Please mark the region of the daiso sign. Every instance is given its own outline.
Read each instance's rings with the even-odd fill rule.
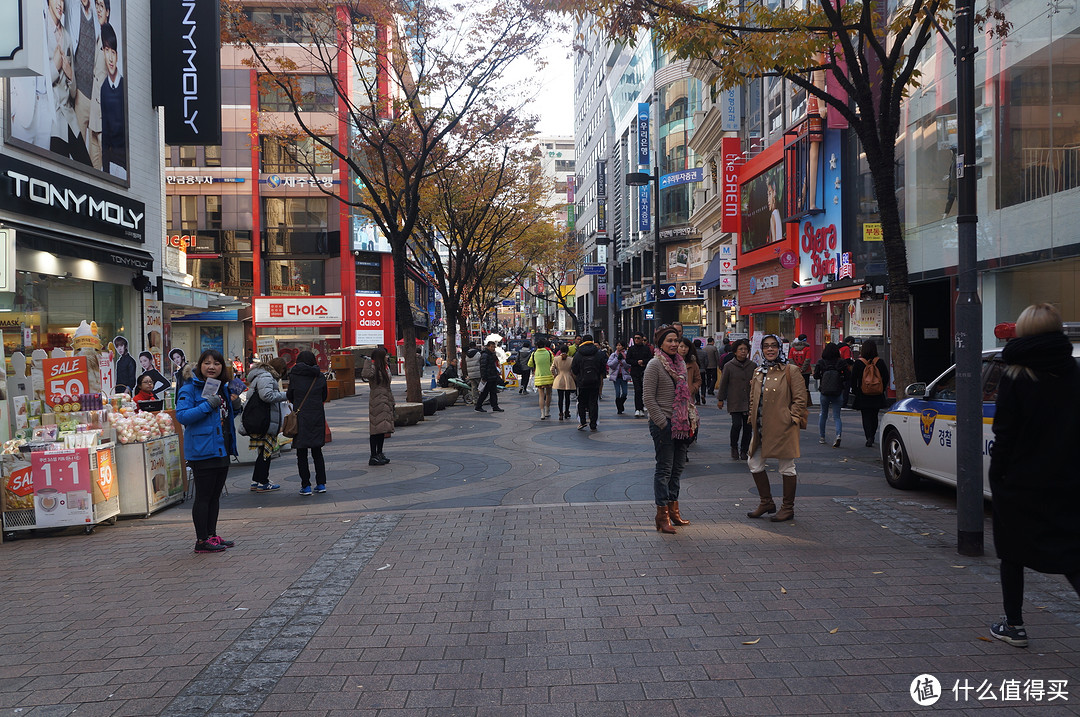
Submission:
[[[254,297],[254,321],[256,325],[341,325],[343,321],[343,305],[342,298],[338,296],[319,296],[315,297]]]

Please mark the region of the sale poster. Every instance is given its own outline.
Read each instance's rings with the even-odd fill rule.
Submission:
[[[95,494],[95,502],[102,502],[110,500],[115,494],[116,489],[115,472],[113,464],[113,452],[111,447],[96,448],[96,457],[97,467],[96,482],[100,497],[100,501]]]
[[[46,403],[51,407],[70,401],[70,397],[76,397],[90,392],[87,358],[83,356],[76,357],[52,358],[43,358],[41,362],[44,382],[45,386],[44,395]]]
[[[152,356],[155,367],[160,373],[163,369],[163,348],[164,344],[163,325],[163,303],[154,299],[149,295],[143,295],[144,307],[143,311],[145,343],[146,349]]]
[[[116,379],[115,368],[112,355],[108,352],[101,352],[98,356],[98,367],[101,377],[101,389],[107,396],[111,396],[115,390]]]
[[[91,523],[93,519],[91,497],[91,474],[88,448],[58,451],[39,451],[31,453],[31,462],[34,491],[35,522],[37,527],[59,527]]]

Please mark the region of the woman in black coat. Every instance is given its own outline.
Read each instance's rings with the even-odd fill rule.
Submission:
[[[873,447],[879,424],[879,411],[886,406],[886,393],[890,379],[888,366],[884,360],[880,359],[876,344],[873,340],[867,340],[861,346],[859,359],[852,365],[850,386],[854,397],[853,407],[861,412],[866,447]],[[882,387],[882,393],[875,395],[870,395],[862,393],[862,375],[865,368],[870,362],[874,363],[881,377]]]
[[[1063,334],[1060,314],[1049,303],[1029,306],[1016,321],[1016,337],[1006,345],[1001,356],[1008,366],[999,384],[993,425],[994,439],[988,476],[993,497],[993,535],[1000,568],[1005,617],[991,627],[992,636],[1015,646],[1026,647],[1028,642],[1022,616],[1024,567],[1044,573],[1064,574],[1080,595],[1080,525],[1070,509],[1080,503],[1080,482],[1076,470],[1075,451],[1080,432],[1080,374],[1069,339]]]
[[[308,462],[308,450],[310,449],[315,468],[316,485],[313,492],[326,493],[326,474],[322,448],[325,443],[326,427],[324,405],[328,395],[326,379],[318,367],[314,354],[310,351],[302,351],[298,356],[296,362],[289,372],[289,385],[287,396],[297,414],[298,432],[292,442],[297,457],[298,471],[302,484],[300,496],[312,496],[311,477]]]

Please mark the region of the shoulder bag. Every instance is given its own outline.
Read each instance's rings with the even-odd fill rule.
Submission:
[[[317,377],[312,379],[308,389],[300,403],[293,411],[285,416],[282,421],[281,433],[286,437],[293,438],[297,436],[299,432],[298,415],[311,392]]]

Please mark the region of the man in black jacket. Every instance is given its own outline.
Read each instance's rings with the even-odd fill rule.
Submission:
[[[639,333],[635,333],[632,346],[627,350],[626,359],[630,366],[631,378],[634,386],[635,418],[645,417],[643,395],[643,376],[645,367],[654,355],[643,336]]]
[[[577,387],[579,423],[578,431],[589,425],[592,431],[597,431],[599,389],[606,374],[607,355],[593,342],[591,335],[586,334],[582,338],[571,364],[571,370]]]
[[[490,399],[493,412],[504,412],[498,405],[498,396],[497,389],[501,382],[501,377],[499,369],[499,362],[495,350],[496,345],[494,341],[488,341],[484,350],[480,355],[480,382],[483,387],[477,398],[475,410],[481,412],[487,412],[482,406],[485,400]]]

